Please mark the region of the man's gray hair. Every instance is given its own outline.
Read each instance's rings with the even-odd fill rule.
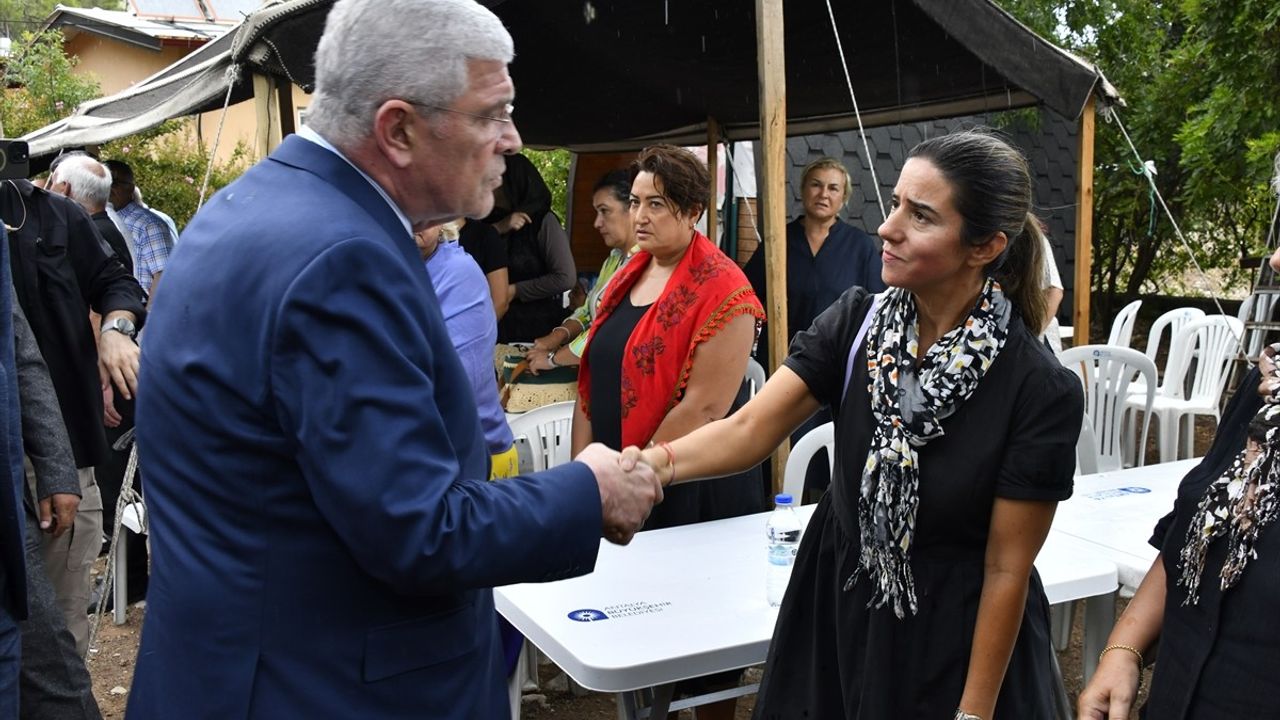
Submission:
[[[353,144],[370,136],[376,108],[393,97],[439,107],[448,107],[468,89],[468,59],[511,61],[514,51],[511,37],[496,15],[473,0],[340,0],[332,7],[316,52],[316,88],[305,122],[336,146]]]
[[[106,205],[109,199],[112,181],[111,173],[102,163],[87,155],[73,155],[66,158],[59,163],[51,179],[51,183],[61,181],[68,183],[68,196],[86,208],[93,209],[100,209]]]

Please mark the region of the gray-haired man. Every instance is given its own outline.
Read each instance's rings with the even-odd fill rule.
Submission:
[[[627,475],[612,450],[590,445],[575,462],[535,475],[488,483],[488,456],[471,391],[413,240],[413,230],[462,215],[480,217],[490,210],[507,155],[522,147],[511,116],[510,37],[496,16],[471,0],[339,0],[331,9],[316,57],[316,90],[305,129],[212,199],[187,227],[165,270],[166,291],[156,297],[141,361],[147,381],[138,403],[138,442],[148,481],[153,562],[147,618],[129,708],[130,720],[178,717],[499,718],[508,713],[491,587],[514,582],[555,580],[591,571],[603,535],[628,542],[662,494],[648,467]]]

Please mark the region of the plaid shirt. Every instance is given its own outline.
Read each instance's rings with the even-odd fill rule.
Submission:
[[[132,202],[116,211],[133,238],[135,257],[135,275],[144,290],[150,294],[153,276],[163,271],[173,244],[173,239],[167,225],[155,214],[137,202]]]

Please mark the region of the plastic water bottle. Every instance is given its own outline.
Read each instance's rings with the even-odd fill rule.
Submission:
[[[780,605],[789,581],[800,541],[802,526],[799,518],[794,509],[792,496],[783,492],[775,497],[775,508],[766,525],[766,533],[768,545],[768,562],[766,582],[766,591],[768,603],[775,607]]]

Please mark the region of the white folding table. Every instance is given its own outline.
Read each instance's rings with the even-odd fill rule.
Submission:
[[[1085,541],[1101,556],[1116,564],[1120,586],[1136,591],[1158,553],[1148,542],[1155,523],[1173,508],[1180,480],[1201,460],[1189,459],[1179,461],[1118,470],[1076,477],[1073,498],[1059,504],[1053,524],[1053,534],[1066,534]]]
[[[620,718],[664,718],[667,712],[754,692],[755,685],[671,702],[676,681],[759,664],[765,660],[778,611],[765,603],[765,526],[768,513],[641,533],[625,548],[602,542],[595,571],[587,576],[545,584],[521,584],[495,589],[497,610],[577,683],[594,691],[617,693]],[[1114,611],[1115,565],[1083,551],[1085,546],[1072,537],[1052,537],[1036,562],[1051,602],[1098,598],[1102,639],[1111,626],[1104,609]],[[815,506],[804,506],[797,510],[806,524]],[[1090,616],[1086,630],[1095,623]]]

